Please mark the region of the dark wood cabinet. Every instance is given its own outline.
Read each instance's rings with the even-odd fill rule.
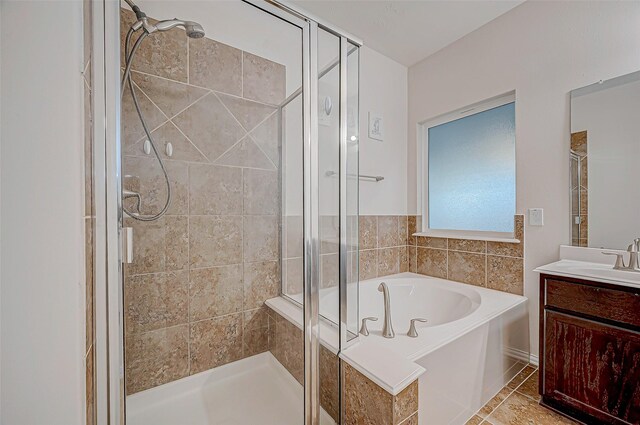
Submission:
[[[539,390],[542,398],[540,403],[588,424],[640,424],[640,288],[617,286],[602,283],[542,274],[541,278],[540,295],[540,373]]]

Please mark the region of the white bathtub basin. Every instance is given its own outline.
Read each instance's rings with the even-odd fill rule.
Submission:
[[[392,319],[402,332],[412,318],[423,318],[429,320],[425,323],[417,323],[417,328],[431,327],[450,323],[466,317],[480,306],[481,298],[478,292],[470,287],[457,287],[453,288],[447,283],[432,281],[427,285],[413,277],[387,279],[388,283],[391,306]],[[360,304],[361,317],[380,316],[380,321],[371,328],[381,327],[384,312],[383,295],[377,290],[379,283],[386,280],[382,278],[368,281],[361,283]]]

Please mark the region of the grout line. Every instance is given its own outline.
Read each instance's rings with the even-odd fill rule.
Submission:
[[[236,168],[256,170],[265,171],[278,171],[268,168],[262,168],[239,165],[224,164],[220,164],[211,162],[195,161],[176,159],[165,158],[162,160],[166,163],[183,163],[189,165],[209,165],[219,167],[223,167]],[[155,157],[133,153],[124,153],[124,157],[140,159],[152,159]],[[177,215],[175,214],[166,214],[169,215]]]
[[[240,77],[241,83],[240,87],[241,89],[241,93],[240,97],[244,98],[244,51],[241,51],[240,55],[241,57],[241,70]]]
[[[182,130],[174,121],[173,123],[173,118],[177,117],[177,115],[170,120],[170,121],[174,126],[185,138],[202,156],[205,160],[211,163],[211,161],[201,150]],[[198,162],[196,163],[203,164],[203,162],[202,162]]]
[[[241,168],[241,184],[240,184],[242,196],[242,210],[243,214],[241,226],[241,231],[240,235],[241,243],[240,247],[241,251],[241,257],[242,261],[240,273],[241,279],[241,290],[242,296],[240,304],[242,312],[241,323],[242,323],[241,328],[242,333],[241,342],[241,354],[244,359],[245,355],[245,320],[244,316],[245,304],[245,277],[244,273],[246,257],[245,256],[244,241],[245,221],[246,217],[245,210],[245,170]]]
[[[512,389],[504,399],[499,403],[483,418],[483,422],[488,421],[491,423],[489,419],[492,414],[503,404],[508,400],[515,391],[515,389]],[[506,386],[502,388],[509,388]],[[481,409],[485,407],[483,405],[483,407]]]
[[[413,413],[398,424],[398,425],[402,425],[407,423],[409,420],[410,419],[414,417],[414,416],[418,414],[418,411],[416,411]]]
[[[512,389],[508,386],[511,382],[517,378],[520,373],[526,369],[526,368],[532,364],[528,363],[499,391],[501,391],[506,388],[511,389],[511,390],[507,396],[486,415],[481,423],[483,423],[488,420],[491,415],[515,392],[517,392],[517,388],[523,385],[526,380],[533,375],[538,368],[534,366],[534,370],[524,378],[520,384],[514,389]],[[479,413],[489,402],[493,397],[477,411],[473,414],[482,418],[482,417]],[[522,394],[519,391],[518,394]],[[489,421],[488,423],[493,423]],[[531,399],[530,397],[527,398]]]
[[[488,255],[486,254],[484,254],[485,271],[484,272],[484,287],[488,287]],[[486,241],[485,243],[485,250],[486,248]]]
[[[186,52],[187,50],[186,66],[187,84],[190,84],[190,39],[191,38],[187,37],[187,43]]]
[[[184,85],[188,85],[197,88],[230,96],[241,99],[245,98],[239,95],[218,90],[203,86],[198,85],[191,83],[186,83],[183,81],[175,80],[147,72],[138,70],[132,69],[132,73],[136,73],[149,76],[176,83]],[[258,100],[249,99],[245,99],[254,102],[265,106],[269,106],[274,108],[278,108],[279,104],[274,104],[262,102]],[[120,70],[123,70],[122,66]]]
[[[237,311],[235,312],[228,313],[221,315],[208,317],[191,321],[191,320],[184,322],[179,323],[168,326],[160,327],[154,329],[142,331],[134,332],[130,331],[126,333],[129,336],[138,336],[150,333],[155,332],[177,328],[183,326],[187,326],[190,334],[192,325],[207,321],[210,321],[216,319],[220,319],[236,315],[242,315],[245,311]]]
[[[376,249],[375,258],[375,276],[379,278],[379,251],[378,253],[379,245],[379,236],[380,238],[379,229],[379,216],[375,216],[376,226]]]
[[[244,126],[227,106],[224,102],[220,97],[219,94],[225,94],[223,93],[218,93],[212,90],[212,92],[220,102],[225,109],[233,118],[243,131],[244,130],[247,134],[253,131],[275,113],[277,112],[277,110],[273,111],[266,117],[250,130],[248,130]],[[239,98],[242,100],[251,102],[251,101],[243,98]]]
[[[449,274],[449,255],[448,242],[448,238],[447,240],[447,247],[445,255],[446,268],[445,273],[447,281],[448,280],[450,279]]]
[[[139,91],[139,93],[143,95],[146,99],[148,99],[151,104],[160,111],[161,114],[166,118],[165,122],[169,120],[170,118],[149,96],[133,79],[133,77],[132,76],[132,81],[133,89]],[[126,91],[130,88],[129,87],[128,83],[125,83],[126,87],[125,91]]]
[[[187,308],[188,318],[189,324],[187,345],[188,351],[187,365],[189,376],[192,372],[191,355],[192,342],[191,331],[192,310],[191,305],[191,236],[190,238],[191,230],[191,222],[190,218],[191,212],[191,191],[187,189],[187,241],[188,239],[187,248],[187,262],[188,278],[189,280],[187,288],[188,297]],[[187,187],[191,188],[191,171],[189,166],[187,166]]]
[[[279,168],[275,164],[262,148],[256,141],[251,134],[248,133],[246,137],[248,137],[254,144],[262,153],[273,166],[275,171],[277,172]]]
[[[210,89],[200,87],[169,79],[164,79],[171,82],[201,89],[204,89],[206,92],[197,98],[192,102],[185,107],[179,110],[174,114],[170,116],[165,113],[151,98],[134,80],[133,83],[134,87],[136,88],[147,97],[152,104],[167,118],[167,121],[175,118],[205,97],[214,92]],[[141,74],[159,78],[163,78],[155,75],[139,72]]]
[[[231,166],[233,165],[219,164],[215,163],[222,158],[234,148],[240,144],[248,135],[247,133],[246,135],[241,138],[227,149],[223,153],[213,160],[211,160],[211,163],[215,165],[222,165]],[[248,168],[250,167],[235,166],[233,167],[240,168]],[[255,168],[258,169],[260,168]]]

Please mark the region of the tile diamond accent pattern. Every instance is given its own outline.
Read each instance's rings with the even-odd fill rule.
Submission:
[[[280,147],[279,138],[278,120],[280,115],[276,112],[275,112],[267,118],[251,131],[250,135],[256,144],[267,156],[276,167],[279,168],[281,145]]]
[[[137,86],[143,91],[160,110],[170,118],[177,114],[194,102],[208,93],[209,91],[205,89],[182,83],[167,79],[156,77],[152,75],[139,73],[134,71],[132,77]]]
[[[268,316],[263,301],[278,295],[281,285],[279,258],[280,248],[280,165],[279,116],[274,105],[284,98],[285,66],[210,39],[188,40],[181,29],[151,37],[133,66],[134,89],[170,179],[172,199],[167,215],[155,222],[139,222],[127,217],[125,224],[134,227],[136,250],[134,262],[125,268],[126,327],[125,332],[126,392],[132,394],[246,357],[268,351],[275,339],[275,324]],[[123,162],[124,188],[141,193],[143,214],[157,213],[166,201],[166,186],[157,159],[143,150],[146,138],[129,93],[125,93],[122,107],[123,125]],[[133,20],[132,12],[122,9],[123,32]],[[252,62],[243,71],[243,56]],[[173,144],[172,156],[167,155],[167,143]],[[134,206],[128,199],[124,204],[130,211]]]
[[[276,110],[276,108],[260,103],[233,96],[221,94],[217,94],[218,97],[231,113],[239,122],[245,130],[249,132],[253,130]]]
[[[249,136],[247,136],[240,141],[231,149],[216,161],[216,164],[263,169],[274,169],[276,168]]]
[[[204,153],[210,161],[214,161],[245,136],[246,132],[238,122],[224,106],[215,94],[210,93],[179,114],[173,121],[199,150]]]

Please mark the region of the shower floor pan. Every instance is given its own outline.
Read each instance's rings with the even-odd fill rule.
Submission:
[[[127,425],[298,425],[303,422],[303,388],[270,353],[267,352],[213,369],[138,393],[128,397],[126,403]],[[335,423],[323,409],[320,421],[322,425],[334,425]]]

